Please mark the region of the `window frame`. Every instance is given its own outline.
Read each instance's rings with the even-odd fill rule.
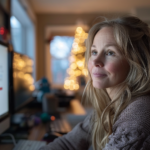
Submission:
[[[46,26],[45,29],[45,41],[49,41],[47,42],[45,42],[45,49],[44,54],[45,60],[44,64],[45,68],[44,71],[45,69],[45,76],[48,80],[50,83],[52,88],[57,89],[55,88],[64,89],[64,84],[57,84],[53,83],[52,75],[51,70],[51,62],[52,56],[50,54],[50,43],[49,39],[50,39],[54,36],[70,36],[74,37],[75,31],[78,26],[79,25],[52,25],[50,26]]]
[[[33,13],[30,12],[32,12],[30,7],[29,5],[25,5],[27,6],[28,6],[28,11],[25,7],[25,6],[21,1],[17,0],[11,0],[11,16],[15,16],[18,19],[21,24],[23,29],[22,32],[22,39],[23,43],[22,47],[21,54],[24,54],[28,56],[34,61],[33,70],[34,70],[33,73],[34,80],[36,80],[36,50],[35,52],[36,44],[35,38],[36,34],[36,19]],[[11,31],[11,26],[10,28],[10,33]],[[12,36],[11,38],[13,38]],[[15,49],[14,50],[15,52]]]

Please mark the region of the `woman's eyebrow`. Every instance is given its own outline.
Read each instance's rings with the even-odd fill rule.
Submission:
[[[114,47],[118,48],[118,45],[115,43],[109,43],[104,46],[105,48],[113,46]],[[91,48],[96,48],[96,46],[94,45],[92,45]]]
[[[114,47],[118,47],[116,43],[110,43],[106,45],[105,46],[105,47],[114,46]]]

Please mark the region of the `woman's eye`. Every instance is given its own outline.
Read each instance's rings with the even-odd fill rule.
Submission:
[[[91,51],[91,55],[96,55],[98,53],[95,51]]]
[[[106,55],[110,56],[114,56],[116,54],[112,51],[108,51],[107,53],[106,51]]]

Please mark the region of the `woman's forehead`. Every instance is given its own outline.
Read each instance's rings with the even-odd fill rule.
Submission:
[[[103,44],[104,43],[110,46],[110,45],[114,45],[112,46],[116,45],[116,41],[114,37],[114,35],[113,28],[111,27],[103,27],[102,29],[98,31],[96,35],[95,35],[91,46],[93,46],[93,47],[99,44]]]

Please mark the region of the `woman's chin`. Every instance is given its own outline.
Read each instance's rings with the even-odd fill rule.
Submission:
[[[97,83],[93,83],[93,87],[97,89],[104,89],[105,87]]]

